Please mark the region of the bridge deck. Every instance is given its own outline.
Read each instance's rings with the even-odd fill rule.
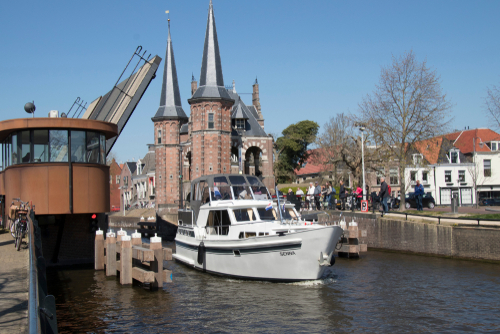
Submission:
[[[28,247],[24,238],[19,253],[14,246],[14,240],[9,233],[0,234],[0,333],[27,333],[28,329],[28,319],[27,315],[28,307],[28,280],[29,252]]]

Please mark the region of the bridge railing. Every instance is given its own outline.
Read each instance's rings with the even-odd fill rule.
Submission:
[[[28,216],[28,222],[29,226],[28,231],[29,255],[29,293],[28,316],[29,333],[40,333],[42,334],[57,333],[57,324],[55,298],[47,293],[46,264],[42,254],[41,235],[40,228],[36,219],[34,210],[31,208]]]

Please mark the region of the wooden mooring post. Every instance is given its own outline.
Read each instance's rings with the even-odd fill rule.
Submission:
[[[168,283],[172,282],[172,272],[163,268],[163,260],[172,261],[172,249],[162,247],[161,237],[154,237],[150,238],[150,244],[142,244],[140,233],[133,233],[129,237],[124,230],[117,231],[118,238],[116,238],[115,233],[110,230],[106,235],[106,240],[103,239],[103,231],[96,231],[95,242],[95,270],[101,270],[106,269],[106,275],[111,276],[116,275],[118,270],[120,273],[120,285],[131,284],[134,279],[143,283],[149,283],[152,291],[158,290],[159,287],[162,287],[164,282]]]

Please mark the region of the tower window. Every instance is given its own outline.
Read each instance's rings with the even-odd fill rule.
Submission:
[[[213,113],[209,113],[208,116],[208,129],[214,129],[214,115]]]
[[[245,127],[245,120],[243,119],[237,119],[235,120],[236,126],[236,128],[239,129],[244,129]]]
[[[158,144],[161,144],[161,129],[158,129]]]

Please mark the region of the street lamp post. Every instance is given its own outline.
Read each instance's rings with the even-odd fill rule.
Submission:
[[[363,196],[363,200],[366,200],[365,190],[365,176],[364,157],[364,134],[365,128],[366,127],[362,126],[358,129],[360,129],[362,137],[362,172],[363,186],[362,190]]]

